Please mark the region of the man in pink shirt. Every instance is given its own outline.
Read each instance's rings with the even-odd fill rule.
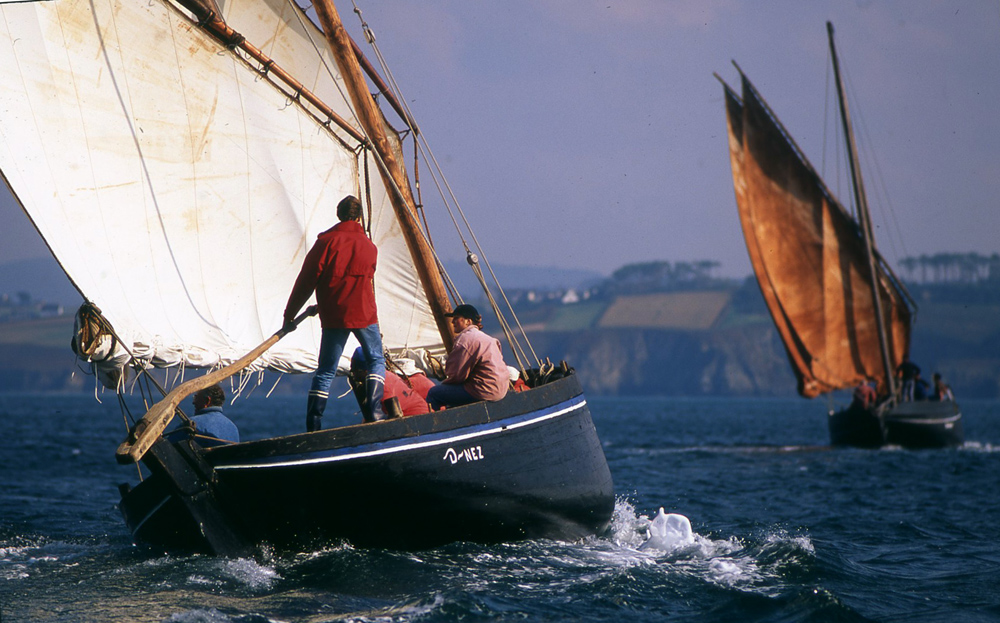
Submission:
[[[445,367],[446,377],[442,383],[430,389],[426,395],[432,410],[480,401],[494,401],[502,399],[507,393],[510,377],[507,367],[503,360],[499,341],[481,331],[482,319],[476,308],[471,305],[463,304],[458,306],[449,315],[456,337],[454,345],[448,356]]]

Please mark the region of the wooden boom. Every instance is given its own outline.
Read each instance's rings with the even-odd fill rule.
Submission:
[[[122,464],[136,463],[159,438],[161,434],[173,417],[178,406],[185,398],[198,391],[207,388],[228,378],[246,368],[283,337],[296,329],[303,320],[317,313],[317,306],[313,305],[309,307],[290,324],[285,326],[261,344],[232,364],[203,376],[192,379],[177,386],[162,399],[151,407],[135,426],[126,440],[119,447],[116,452],[116,460]]]

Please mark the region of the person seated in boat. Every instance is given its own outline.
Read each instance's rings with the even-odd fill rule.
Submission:
[[[436,385],[415,365],[412,359],[398,358],[393,360],[387,359],[384,393],[382,403],[383,409],[387,414],[391,414],[389,404],[391,399],[397,398],[402,416],[418,415],[429,411],[426,397],[429,390]],[[350,383],[360,406],[364,412],[366,406],[365,378],[368,372],[368,365],[363,349],[358,347],[351,358]]]
[[[876,391],[870,382],[863,382],[855,388],[853,395],[853,400],[854,406],[864,409],[870,409],[876,404]]]
[[[896,376],[901,380],[901,386],[902,400],[907,401],[914,400],[914,393],[915,387],[914,380],[920,373],[920,367],[909,360],[909,354],[905,353],[900,364],[896,367]]]
[[[391,362],[394,374],[400,378],[408,388],[412,388],[413,392],[419,396],[422,402],[423,411],[419,411],[420,413],[427,412],[428,408],[427,399],[427,395],[431,389],[438,384],[429,378],[424,371],[418,368],[413,360],[408,358],[397,358]],[[404,406],[403,407],[403,415],[411,415]]]
[[[208,442],[201,445],[215,445],[220,442],[238,443],[240,439],[237,426],[223,412],[223,407],[225,400],[225,393],[219,383],[196,392],[192,398],[192,402],[194,409],[194,415],[190,418],[190,422],[194,429],[193,434],[199,441]],[[179,441],[192,433],[191,429],[186,425],[168,433],[167,438],[171,441]]]
[[[427,399],[432,410],[463,405],[481,401],[495,401],[504,398],[510,384],[510,375],[502,357],[500,342],[482,331],[482,317],[473,305],[460,304],[449,315],[456,337],[454,345],[446,360],[444,381],[428,392]]]
[[[933,380],[934,392],[932,396],[932,400],[939,401],[954,401],[954,396],[949,386],[944,381],[940,373],[935,372],[933,375]]]

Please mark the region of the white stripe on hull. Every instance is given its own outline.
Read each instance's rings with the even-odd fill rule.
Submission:
[[[461,434],[433,440],[336,456],[323,457],[259,464],[232,464],[215,466],[215,470],[256,469],[309,465],[327,463],[383,455],[449,444],[476,438],[494,435],[510,430],[516,429],[559,417],[567,413],[583,408],[587,403],[583,401],[552,413],[509,425],[502,425],[496,428]]]

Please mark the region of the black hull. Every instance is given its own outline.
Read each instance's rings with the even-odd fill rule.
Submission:
[[[531,538],[574,539],[601,532],[608,526],[615,505],[611,476],[584,397],[573,375],[535,389],[496,401],[378,423],[204,449],[193,446],[193,451],[208,465],[211,499],[227,527],[245,543],[269,543],[279,547],[296,547],[344,538],[356,545],[411,549],[428,547],[459,540],[491,542]],[[166,474],[152,467],[153,476],[123,495],[121,509],[135,540],[169,551],[186,550],[218,552],[204,531],[213,529],[184,498],[184,491],[198,487],[171,484],[177,468]]]
[[[872,409],[866,409],[853,405],[845,409],[830,413],[828,421],[832,444],[872,448],[893,445],[912,449],[957,447],[964,443],[964,434],[959,406],[953,401],[916,401],[900,403],[880,414]]]

